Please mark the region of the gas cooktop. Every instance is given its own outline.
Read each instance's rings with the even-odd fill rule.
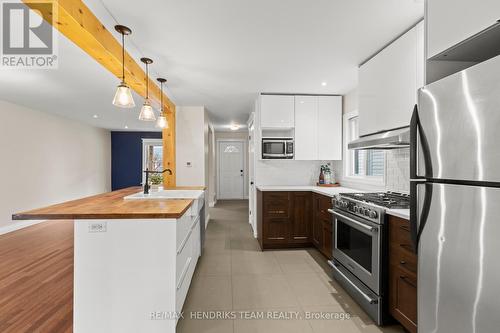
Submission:
[[[375,192],[373,193],[341,193],[340,196],[380,206],[391,209],[409,209],[409,195],[401,193],[393,192]]]

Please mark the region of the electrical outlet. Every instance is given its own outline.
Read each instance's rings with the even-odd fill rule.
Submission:
[[[88,232],[90,233],[105,232],[107,231],[107,223],[105,222],[90,222],[88,226],[89,228]]]

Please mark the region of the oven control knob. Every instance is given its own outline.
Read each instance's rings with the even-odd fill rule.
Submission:
[[[378,217],[378,213],[375,211],[370,211],[369,216],[369,217],[374,219]]]
[[[354,206],[354,212],[357,213],[359,212],[359,207],[358,206]]]
[[[367,216],[369,216],[371,211],[369,209],[365,209],[364,211],[364,215]]]
[[[348,206],[348,202],[347,201],[343,201],[342,200],[341,205],[343,208],[347,208]]]

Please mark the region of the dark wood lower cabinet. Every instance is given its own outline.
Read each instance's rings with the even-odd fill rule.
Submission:
[[[303,247],[316,246],[326,257],[331,258],[332,252],[332,226],[331,217],[327,210],[332,206],[330,197],[305,191],[289,192],[279,192],[257,191],[258,216],[257,221],[259,242],[262,249]]]
[[[410,333],[417,333],[417,255],[411,251],[411,238],[409,228],[409,221],[396,217],[391,216],[388,218],[389,232],[389,308],[390,314],[404,326]]]
[[[291,206],[290,229],[290,243],[307,245],[311,243],[311,229],[312,209],[311,211],[312,203],[312,197],[310,192],[291,192],[290,195]]]

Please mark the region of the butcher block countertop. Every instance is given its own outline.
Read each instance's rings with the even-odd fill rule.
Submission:
[[[169,218],[176,219],[181,217],[194,202],[190,199],[168,199],[146,200],[124,200],[123,197],[142,191],[142,187],[130,187],[124,189],[57,204],[43,208],[28,211],[15,214],[12,215],[13,220],[64,220],[93,219],[165,219]],[[177,187],[165,189],[204,190],[204,187]]]

